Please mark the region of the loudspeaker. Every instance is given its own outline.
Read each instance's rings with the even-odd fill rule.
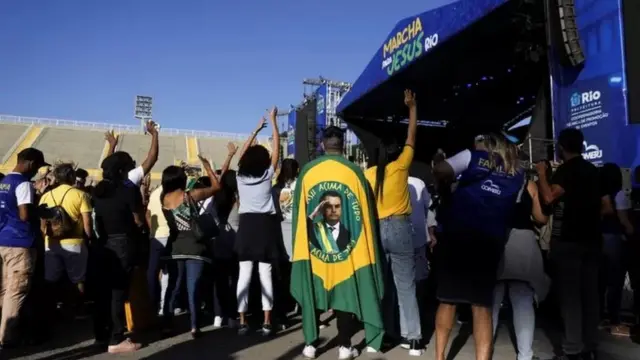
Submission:
[[[296,118],[295,141],[295,158],[302,167],[304,165],[314,158],[315,151],[316,123],[316,100],[308,100],[308,102],[304,103],[297,109]]]
[[[576,20],[576,16],[574,0],[557,0],[557,6],[560,29],[564,46],[564,54],[569,63],[573,66],[578,66],[584,63],[585,59],[584,53],[581,46]]]
[[[628,120],[630,124],[640,124],[640,29],[640,22],[637,15],[640,14],[640,1],[636,0],[624,0],[622,3],[622,12],[623,16],[621,20],[623,24],[624,33],[626,81],[627,87]],[[640,178],[635,180],[640,183]]]

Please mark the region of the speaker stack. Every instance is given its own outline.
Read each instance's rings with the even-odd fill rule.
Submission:
[[[580,39],[576,21],[575,0],[557,0],[557,15],[559,20],[560,30],[562,38],[565,58],[571,66],[579,66],[584,63],[585,59],[584,53],[580,43]]]

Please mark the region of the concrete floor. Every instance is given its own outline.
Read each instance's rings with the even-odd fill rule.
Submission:
[[[119,359],[178,360],[204,359],[225,360],[287,360],[302,359],[303,338],[299,322],[288,329],[268,338],[263,337],[256,333],[248,336],[240,337],[232,329],[220,329],[204,328],[204,337],[192,341],[188,333],[186,318],[182,317],[184,332],[174,337],[158,340],[158,334],[150,333],[141,335],[138,339],[145,343],[145,347],[135,354],[114,356],[102,352],[92,347],[90,319],[60,325],[56,330],[56,338],[45,346],[21,349],[2,354],[2,359],[33,360]],[[616,339],[602,332],[600,360],[640,360],[640,346],[627,339]],[[466,331],[457,327],[452,334],[452,344],[449,359],[464,360],[474,360],[473,337],[465,335]],[[539,328],[536,332],[534,347],[537,355],[543,360],[551,358],[553,353],[552,339],[558,339],[560,334],[556,331]],[[516,354],[509,335],[508,326],[502,323],[496,345],[494,360],[516,360]],[[384,354],[374,354],[364,353],[358,358],[375,360],[384,359],[394,360],[405,359],[434,359],[434,348],[430,346],[422,357],[410,357],[404,349],[396,348]],[[334,321],[329,327],[320,331],[323,344],[319,349],[318,359],[337,359],[337,349],[330,342],[337,332]],[[360,333],[354,337],[354,343],[360,342],[364,335]]]

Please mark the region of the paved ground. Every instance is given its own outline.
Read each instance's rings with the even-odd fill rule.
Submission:
[[[170,360],[210,359],[221,360],[287,360],[302,359],[301,354],[303,340],[299,323],[273,337],[265,338],[257,334],[239,338],[232,329],[218,329],[204,328],[205,336],[197,340],[191,340],[186,328],[184,333],[170,338],[158,340],[158,335],[153,333],[143,334],[140,338],[147,345],[136,354],[116,356],[103,353],[92,347],[90,320],[86,320],[59,326],[56,330],[56,340],[42,347],[27,348],[11,353],[3,354],[3,359],[30,360],[50,360],[107,359],[120,358],[125,359]],[[601,360],[640,360],[640,345],[634,343],[629,339],[617,339],[602,333]],[[473,339],[465,330],[457,327],[454,331],[449,359],[473,360]],[[509,328],[503,323],[496,343],[495,360],[516,360],[516,354],[509,335]],[[559,333],[539,328],[536,333],[535,351],[543,359],[550,358],[553,353],[552,340],[557,339]],[[337,359],[337,351],[331,341],[336,334],[335,322],[321,332],[323,343],[318,359]],[[411,357],[402,349],[397,348],[384,354],[361,354],[360,359],[380,360],[419,359]],[[420,359],[434,359],[433,350],[431,346]],[[363,334],[359,333],[354,339],[356,343],[362,340]]]

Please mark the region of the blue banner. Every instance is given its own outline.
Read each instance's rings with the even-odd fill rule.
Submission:
[[[419,58],[426,55],[429,51],[504,4],[510,0],[458,0],[444,6],[401,20],[395,27],[358,78],[351,89],[343,98],[337,108],[337,112],[341,113],[350,105],[362,97]],[[440,1],[437,5],[441,5],[444,1]]]
[[[322,138],[322,133],[323,129],[327,126],[326,101],[327,93],[327,85],[322,85],[318,87],[315,93],[316,99],[316,145],[317,143],[316,151],[319,156],[322,152],[322,149],[320,145]]]
[[[575,0],[577,23],[586,60],[581,70],[561,66],[557,56],[552,56],[553,106],[555,135],[565,128],[570,127],[581,129],[585,137],[583,156],[590,161],[598,165],[612,161],[622,167],[634,167],[640,163],[640,152],[637,145],[638,127],[628,125],[624,51],[624,39],[620,0],[601,1],[597,0]]]
[[[288,115],[287,141],[287,157],[295,157],[295,140],[296,118],[296,109],[291,109]]]

